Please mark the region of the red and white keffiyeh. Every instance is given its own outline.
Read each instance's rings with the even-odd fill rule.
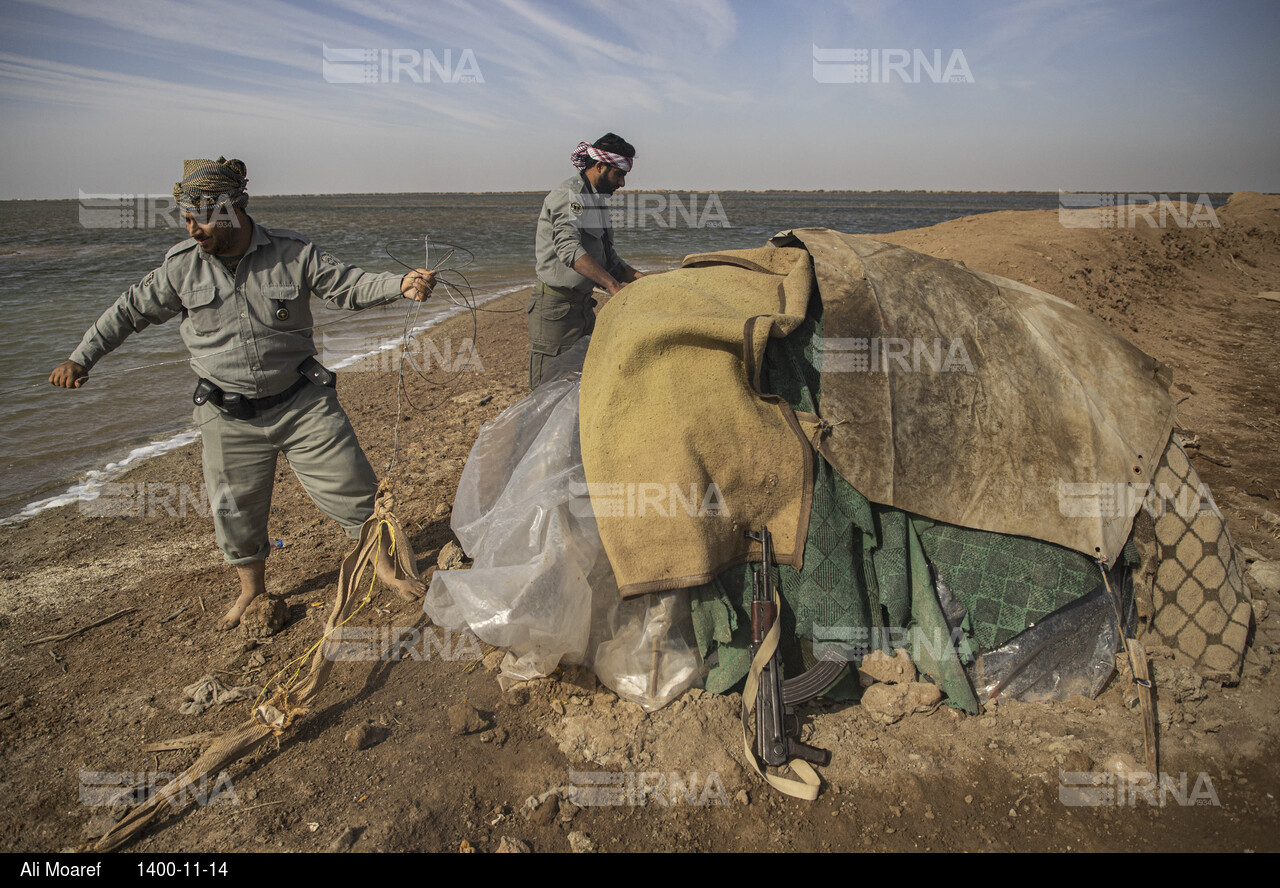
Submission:
[[[594,161],[603,162],[624,172],[628,172],[632,169],[633,159],[628,157],[599,149],[586,142],[580,142],[571,155],[571,161],[576,168],[583,170]]]

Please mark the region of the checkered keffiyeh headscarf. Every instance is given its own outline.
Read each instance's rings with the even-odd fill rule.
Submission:
[[[184,160],[183,179],[174,185],[173,196],[180,210],[188,212],[208,210],[226,203],[234,207],[244,207],[247,203],[247,170],[245,164],[237,159],[228,160],[220,156],[216,161],[207,159]]]
[[[571,161],[576,168],[583,170],[594,161],[600,161],[617,168],[624,172],[628,172],[632,169],[633,159],[628,157],[599,149],[586,142],[580,142],[571,155]]]

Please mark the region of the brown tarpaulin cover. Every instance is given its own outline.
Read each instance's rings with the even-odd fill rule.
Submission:
[[[623,597],[707,583],[730,565],[748,560],[750,552],[743,530],[770,526],[778,562],[800,567],[812,493],[812,449],[806,439],[814,417],[797,416],[781,398],[758,394],[759,372],[767,338],[787,335],[802,321],[814,286],[808,254],[800,248],[763,248],[687,257],[681,269],[641,278],[612,298],[600,312],[583,368],[580,393],[580,440],[587,484],[602,539]]]
[[[1063,300],[1024,285],[872,239],[821,229],[800,229],[775,236],[769,248],[688,257],[680,270],[641,278],[612,299],[600,313],[582,375],[580,429],[585,474],[603,541],[624,596],[697,585],[751,556],[742,532],[769,524],[781,563],[799,565],[805,539],[812,482],[810,439],[845,479],[870,500],[948,523],[1050,541],[1113,563],[1125,543],[1137,505],[1116,505],[1106,495],[1150,482],[1171,433],[1174,408],[1164,369],[1101,322]],[[802,320],[815,279],[825,317],[818,353],[822,417],[834,427],[819,440],[812,417],[797,416],[777,397],[758,394],[759,368],[767,336],[787,336]]]
[[[1064,300],[1022,284],[887,243],[823,229],[800,229],[776,235],[771,244],[805,247],[811,255],[824,312],[821,364],[821,414],[835,425],[819,449],[849,483],[870,500],[955,525],[1045,540],[1113,563],[1125,544],[1137,506],[1129,490],[1150,484],[1170,438],[1174,415],[1169,372],[1102,322]]]

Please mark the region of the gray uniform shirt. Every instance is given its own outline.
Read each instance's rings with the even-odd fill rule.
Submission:
[[[402,274],[369,272],[341,263],[293,230],[267,229],[254,223],[250,246],[232,276],[221,260],[204,252],[192,238],[170,248],[162,265],[121,295],[86,333],[70,359],[89,369],[131,334],[182,314],[181,335],[191,354],[193,370],[226,391],[257,398],[279,394],[298,380],[297,367],[315,353],[309,297],[317,296],[340,308],[359,309],[400,297]],[[275,316],[281,307],[288,313],[284,321]]]
[[[588,296],[596,284],[573,269],[573,263],[585,253],[615,277],[621,278],[625,265],[614,250],[608,197],[597,193],[582,175],[578,174],[566,180],[548,194],[543,203],[538,222],[536,236],[536,270],[538,279],[549,286],[576,291]]]

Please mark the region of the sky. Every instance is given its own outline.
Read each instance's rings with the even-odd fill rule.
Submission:
[[[1183,3],[1178,0],[954,0],[950,2],[729,2],[725,0],[567,0],[331,0],[319,2],[201,0],[0,0],[0,199],[75,198],[81,193],[167,193],[180,175],[182,158],[228,156],[246,161],[252,194],[547,190],[573,171],[567,159],[577,142],[615,131],[638,148],[627,188],[690,190],[798,189],[1063,190],[1167,194],[1280,190],[1280,3],[1264,0]]]

